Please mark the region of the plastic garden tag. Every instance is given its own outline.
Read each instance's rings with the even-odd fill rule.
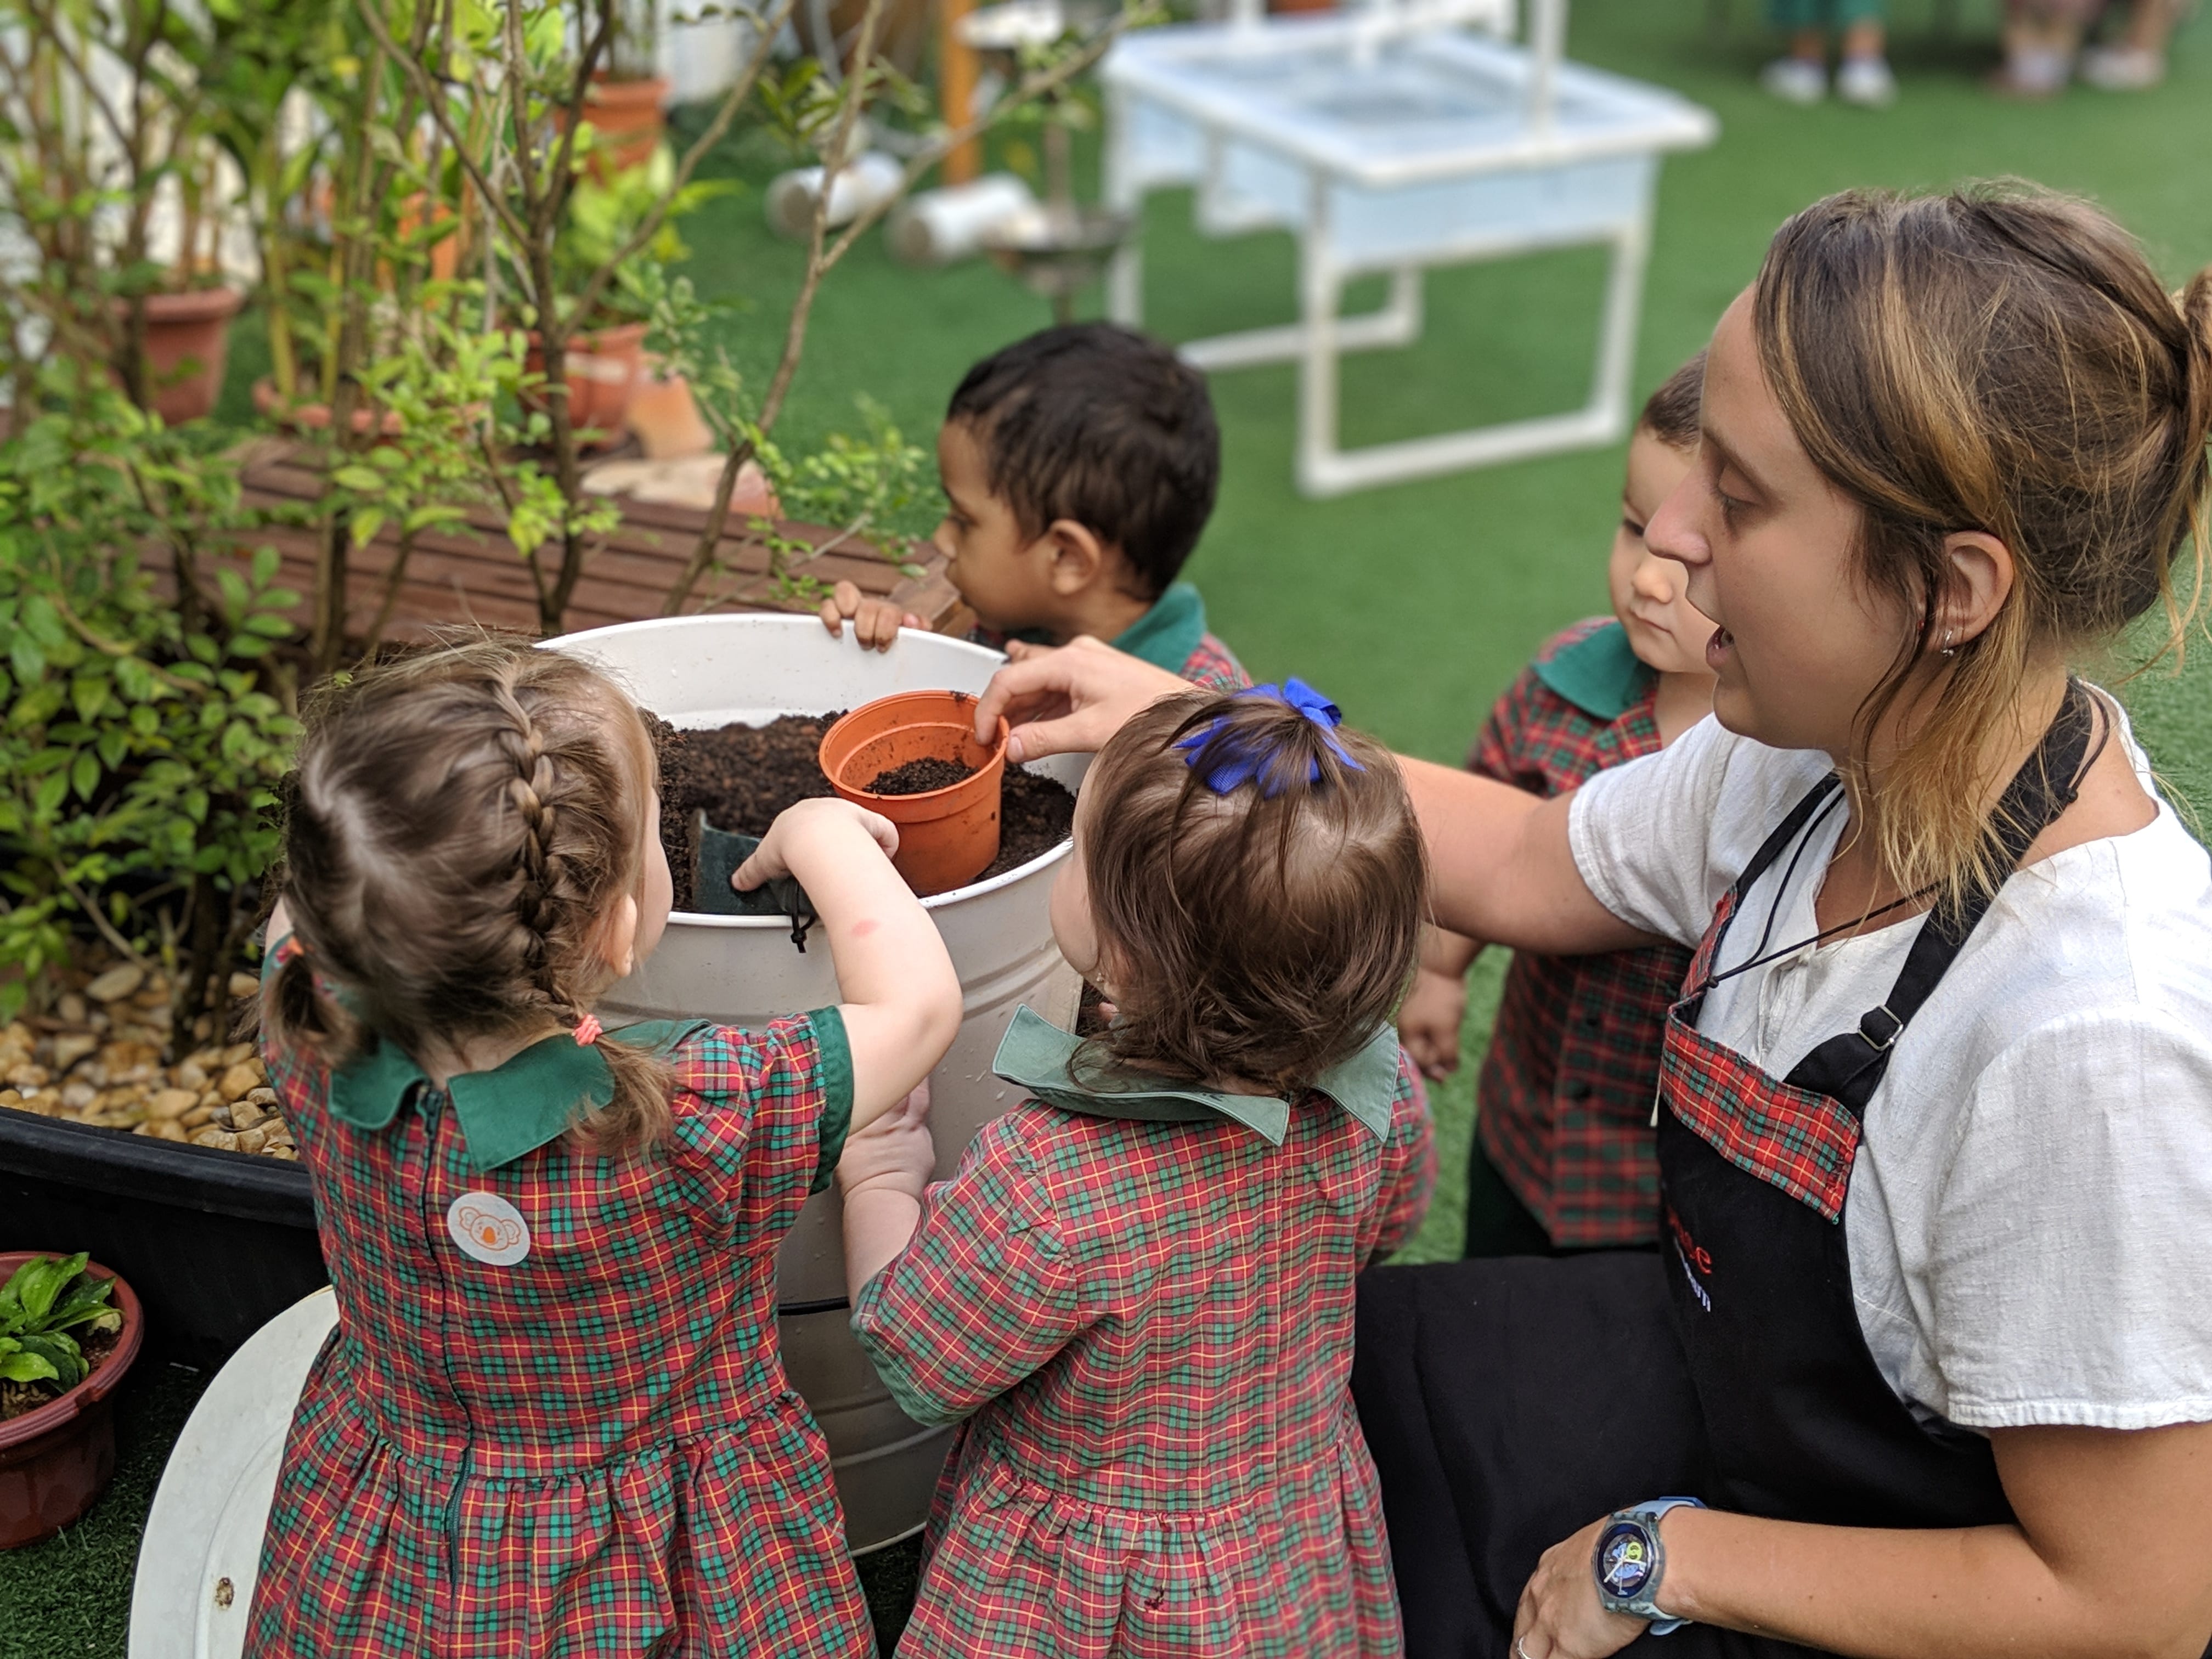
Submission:
[[[760,845],[759,837],[713,829],[702,812],[694,817],[695,872],[690,908],[696,912],[713,915],[783,915],[791,921],[793,943],[803,953],[806,933],[817,918],[814,908],[795,878],[779,877],[750,891],[738,892],[730,885],[732,875]]]

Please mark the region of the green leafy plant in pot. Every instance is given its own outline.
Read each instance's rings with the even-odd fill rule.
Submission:
[[[119,1277],[89,1262],[84,1253],[64,1257],[17,1252],[0,1255],[0,1273],[9,1275],[0,1291],[0,1549],[33,1543],[73,1522],[89,1509],[112,1475],[115,1457],[111,1398],[135,1361],[144,1332],[137,1298]]]

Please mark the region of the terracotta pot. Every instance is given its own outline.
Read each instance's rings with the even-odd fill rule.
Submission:
[[[283,404],[271,378],[258,378],[252,388],[252,398],[258,414],[296,430],[319,431],[329,428],[334,415],[331,405],[313,401]],[[398,435],[404,427],[398,413],[386,409],[382,414],[380,430],[383,435]],[[366,433],[370,428],[371,410],[357,406],[351,415],[350,426],[355,434]]]
[[[594,447],[611,446],[622,441],[630,401],[642,371],[642,343],[648,326],[641,321],[572,336],[564,356],[564,375],[571,425],[577,429],[591,428],[601,434]],[[529,373],[542,373],[544,367],[538,334],[532,331],[525,367]]]
[[[143,1339],[143,1319],[139,1300],[120,1276],[94,1262],[88,1270],[115,1283],[112,1303],[124,1315],[119,1340],[103,1362],[77,1385],[42,1407],[0,1424],[0,1548],[12,1548],[40,1541],[76,1521],[90,1508],[113,1474],[115,1454],[112,1397],[135,1361]],[[0,1252],[0,1284],[27,1261],[47,1252]]]
[[[823,770],[840,796],[890,819],[899,827],[900,848],[892,862],[917,895],[924,897],[963,885],[980,874],[998,854],[1000,832],[1000,797],[1008,726],[1001,718],[994,743],[987,747],[974,738],[975,696],[958,690],[924,690],[899,693],[869,702],[849,713],[826,732],[818,752]],[[954,761],[975,769],[969,777],[944,788],[907,795],[876,795],[864,787],[885,771],[924,757]]]
[[[603,180],[607,172],[633,168],[648,162],[665,134],[665,105],[671,89],[670,81],[661,77],[636,80],[611,78],[605,70],[595,74],[583,114],[599,137],[591,159],[593,170]]]
[[[143,358],[154,410],[172,425],[210,414],[219,396],[227,365],[228,332],[231,319],[244,304],[245,295],[237,290],[219,287],[180,292],[149,294],[145,299],[146,330]]]

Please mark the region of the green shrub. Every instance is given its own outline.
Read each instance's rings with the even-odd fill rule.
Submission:
[[[252,920],[255,884],[276,853],[275,795],[297,729],[268,660],[299,595],[274,586],[276,552],[226,557],[251,529],[234,465],[141,412],[106,385],[77,386],[65,365],[51,371],[52,404],[0,445],[0,1018],[13,1017],[40,970],[69,957],[71,933],[90,926],[123,956],[167,963],[183,1022],[217,1004],[215,986],[234,963]],[[161,596],[142,562],[147,549],[166,550],[178,598]]]

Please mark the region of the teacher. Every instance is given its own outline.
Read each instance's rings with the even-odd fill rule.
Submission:
[[[1690,599],[1715,621],[1716,716],[1665,750],[1548,801],[1445,767],[1405,763],[1431,850],[1436,921],[1474,938],[1559,954],[1675,939],[1698,953],[1668,1028],[1656,1107],[1664,1203],[1661,1251],[1375,1269],[1363,1283],[1355,1394],[1380,1472],[1411,1654],[1595,1659],[1634,1644],[1673,1659],[1815,1649],[1864,1656],[2202,1655],[2212,1633],[2212,1307],[2200,1254],[2212,1229],[2212,866],[2158,793],[2118,705],[2069,673],[2161,604],[2179,637],[2206,570],[2212,273],[2170,297],[2124,232],[2088,204],[2011,186],[1922,198],[1842,194],[1792,218],[1711,340],[1698,466],[1649,525],[1649,544],[1688,567]],[[1132,711],[1181,684],[1083,641],[1003,669],[979,712],[1015,716],[1015,757],[1097,747]]]

